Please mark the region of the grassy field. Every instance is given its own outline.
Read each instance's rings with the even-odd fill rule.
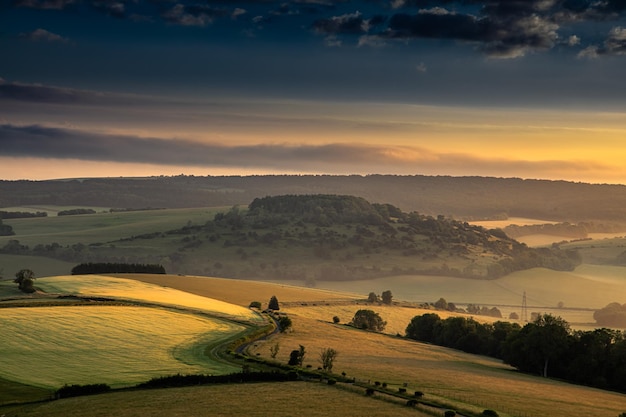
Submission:
[[[18,255],[0,254],[0,276],[7,278],[14,278],[16,272],[22,269],[30,269],[36,272],[36,277],[62,275],[69,274],[71,269],[77,264],[48,258],[35,256],[26,256]]]
[[[349,301],[352,296],[324,291],[266,283],[194,277],[156,277],[167,286],[245,306],[252,299],[263,299],[275,294],[283,304],[280,311],[288,314],[293,322],[293,332],[275,335],[250,347],[251,353],[270,359],[270,347],[278,344],[280,348],[276,360],[285,363],[291,350],[303,344],[307,352],[304,363],[314,368],[320,365],[319,356],[321,349],[331,347],[339,351],[333,372],[344,372],[362,382],[384,381],[393,389],[406,385],[408,391],[419,390],[424,392],[426,399],[445,403],[456,409],[479,411],[487,408],[494,409],[502,416],[524,417],[537,416],[566,417],[576,416],[615,417],[626,410],[626,395],[598,390],[522,374],[494,359],[466,354],[462,352],[407,340],[394,335],[403,331],[410,318],[424,311],[409,308],[369,306],[389,322],[386,334],[370,333],[331,323],[333,314],[340,316],[343,322],[349,321],[351,312],[358,306]],[[232,385],[143,392],[121,392],[91,397],[71,399],[45,404],[0,409],[6,416],[73,416],[90,409],[89,415],[117,415],[124,416],[155,415],[200,415],[210,410],[210,415],[224,416],[247,415],[404,415],[405,411],[418,416],[416,411],[317,384],[281,383],[277,384]],[[84,311],[106,307],[76,307]],[[147,282],[151,276],[144,275],[136,277]]]
[[[49,294],[53,293],[108,297],[167,306],[174,306],[239,320],[257,323],[264,322],[262,318],[256,313],[245,307],[210,298],[199,296],[175,289],[118,277],[95,275],[73,275],[69,276],[50,277],[37,280],[36,286]]]
[[[91,417],[141,417],[216,416],[282,417],[305,416],[309,417],[350,416],[385,417],[391,415],[401,417],[423,417],[427,415],[401,405],[384,402],[358,394],[337,389],[323,384],[299,382],[245,384],[218,386],[207,386],[131,392],[118,392],[90,397],[72,398],[49,403],[16,407],[0,410],[7,417],[79,417],[87,415]]]
[[[21,244],[32,246],[39,244],[50,244],[56,242],[63,246],[78,243],[88,244],[93,243],[104,243],[131,236],[154,232],[162,232],[183,227],[188,223],[197,224],[203,224],[208,220],[212,220],[215,214],[225,208],[196,208],[192,209],[177,209],[117,212],[100,211],[96,214],[84,215],[61,216],[51,215],[42,218],[8,219],[2,222],[13,227],[15,236],[0,236],[0,246],[13,239],[19,240]],[[53,210],[50,206],[45,210]]]
[[[234,334],[244,331],[244,327],[233,323],[209,318],[152,308],[138,307],[83,306],[69,307],[4,308],[0,312],[0,326],[3,332],[2,353],[0,357],[0,377],[38,387],[56,389],[65,384],[80,384],[105,383],[115,387],[131,385],[156,377],[178,373],[221,373],[236,372],[239,368],[216,362],[205,356],[202,348],[198,350],[197,345],[204,346],[230,337]]]
[[[613,417],[626,410],[626,395],[613,393],[522,374],[494,359],[467,354],[458,351],[411,341],[396,337],[396,333],[403,334],[409,319],[427,311],[401,307],[369,306],[388,322],[385,334],[370,333],[331,323],[333,315],[339,316],[343,322],[349,321],[354,310],[360,306],[339,304],[329,298],[326,306],[316,290],[288,287],[290,296],[283,297],[280,285],[264,284],[268,290],[288,302],[282,308],[293,320],[293,332],[275,336],[252,347],[252,352],[270,359],[270,348],[278,342],[280,349],[276,359],[282,362],[288,361],[290,351],[303,344],[308,352],[304,363],[316,368],[320,366],[319,355],[321,349],[331,347],[339,351],[333,372],[345,372],[361,381],[386,382],[393,388],[408,383],[408,390],[423,390],[428,398],[479,411],[486,408],[496,409],[502,416],[539,416],[566,417],[587,415]],[[194,282],[195,292],[214,297],[224,296],[225,301],[236,303],[244,300],[237,295],[236,287],[244,291],[248,282],[234,280],[227,282],[210,278],[196,278],[204,281]],[[306,307],[296,302],[295,298],[308,299]],[[186,280],[179,280],[180,288],[187,288]],[[201,282],[205,283],[204,290],[199,287]],[[311,291],[315,292],[313,296],[307,294]],[[314,306],[311,300],[317,300]]]
[[[469,303],[498,307],[506,318],[511,311],[520,314],[524,291],[527,295],[528,311],[559,315],[571,322],[590,325],[594,323],[592,309],[599,309],[612,302],[617,301],[621,304],[626,302],[626,271],[623,267],[583,264],[571,273],[538,268],[517,272],[496,280],[472,280],[460,278],[433,276],[396,276],[364,281],[318,281],[317,286],[324,289],[357,293],[366,296],[370,291],[380,294],[386,290],[390,290],[396,299],[417,302],[435,302],[441,297],[461,307]],[[556,308],[561,301],[565,308]],[[297,284],[297,281],[287,281],[291,284]]]

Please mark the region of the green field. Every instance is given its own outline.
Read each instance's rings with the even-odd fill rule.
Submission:
[[[13,239],[19,240],[21,244],[32,246],[39,244],[45,245],[55,243],[65,246],[80,243],[87,245],[94,243],[105,243],[120,239],[152,232],[162,232],[183,227],[188,223],[197,224],[203,224],[208,220],[212,220],[216,212],[225,208],[194,208],[190,209],[176,209],[118,212],[99,211],[95,214],[86,215],[56,216],[51,215],[42,218],[8,219],[2,222],[13,227],[15,236],[0,236],[0,246]],[[53,207],[42,208],[41,211],[52,210]]]
[[[238,371],[239,367],[230,365],[205,354],[206,347],[217,344],[247,330],[250,324],[265,323],[259,315],[247,308],[165,287],[122,278],[90,275],[49,277],[37,280],[37,287],[48,294],[44,297],[40,294],[22,295],[11,280],[0,281],[0,299],[23,298],[22,304],[35,307],[14,307],[8,301],[0,311],[0,324],[3,334],[3,354],[0,358],[0,378],[41,388],[58,388],[64,384],[106,383],[114,387],[132,385],[155,377],[181,373],[228,373]],[[70,305],[71,299],[57,299],[53,296],[68,294],[106,298],[138,304],[134,306]],[[50,302],[67,302],[68,306],[45,307]]]
[[[220,373],[237,372],[237,368],[213,360],[204,355],[204,348],[199,348],[228,338],[246,329],[242,326],[216,319],[146,307],[81,306],[77,307],[61,307],[5,308],[0,311],[0,326],[3,332],[2,353],[0,357],[0,378],[44,388],[58,388],[65,384],[82,384],[105,383],[113,387],[127,386],[145,381],[151,378],[179,373]]]

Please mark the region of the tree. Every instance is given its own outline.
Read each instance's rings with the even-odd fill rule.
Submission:
[[[336,358],[338,353],[335,349],[331,348],[323,348],[320,354],[320,360],[322,364],[322,368],[324,371],[331,372]]]
[[[15,274],[15,278],[14,282],[18,284],[18,288],[23,292],[30,293],[35,292],[34,283],[35,278],[33,270],[27,269],[22,269]]]
[[[292,325],[292,320],[287,316],[281,315],[277,320],[280,332],[283,333],[287,331]]]
[[[378,297],[374,292],[370,292],[368,296],[368,302],[373,303],[379,302],[378,301]]]
[[[556,317],[549,314],[539,315],[532,323],[528,323],[518,332],[514,333],[507,338],[503,348],[502,355],[505,362],[523,371],[538,373],[544,377],[548,376],[549,367],[556,368],[558,373],[566,367],[564,355],[568,350],[570,342],[570,328],[568,323],[560,317]]]
[[[292,366],[302,366],[306,351],[305,347],[303,345],[299,345],[299,349],[295,350],[292,350],[288,364]]]
[[[440,298],[434,305],[436,309],[441,310],[446,310],[448,309],[448,305],[447,301],[443,298]]]
[[[371,310],[365,309],[359,309],[355,314],[351,322],[353,326],[361,329],[374,331],[377,332],[382,332],[387,324],[378,314]]]
[[[392,297],[393,299],[392,292],[389,290],[387,290],[382,293],[382,301],[384,304],[388,304],[388,305],[392,303]]]
[[[270,299],[269,303],[268,304],[268,309],[272,310],[276,310],[276,311],[280,310],[279,303],[277,298],[274,294]]]
[[[440,324],[441,320],[437,314],[433,313],[428,313],[420,316],[414,316],[406,329],[406,335],[408,338],[424,342],[433,342],[434,340],[436,326]]]
[[[257,301],[253,301],[249,304],[249,308],[253,308],[260,309],[262,307],[261,302]]]

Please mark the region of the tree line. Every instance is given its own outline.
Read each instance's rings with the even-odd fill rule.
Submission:
[[[478,322],[471,318],[453,317],[442,319],[436,314],[429,313],[419,316],[415,316],[406,328],[406,337],[415,340],[458,349],[469,353],[485,355],[501,359],[521,371],[561,379],[580,384],[619,391],[626,392],[626,332],[605,328],[601,328],[590,331],[572,331],[568,323],[561,318],[548,314],[540,315],[533,321],[522,327],[515,323],[498,321],[491,324]]]
[[[136,273],[159,274],[165,274],[166,272],[165,268],[161,265],[157,264],[118,263],[84,263],[75,266],[71,271],[72,275],[98,274],[109,273]]]

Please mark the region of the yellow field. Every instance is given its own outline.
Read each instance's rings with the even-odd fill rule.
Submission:
[[[420,390],[426,393],[426,398],[444,401],[462,408],[481,411],[486,408],[496,409],[502,416],[536,416],[567,417],[578,416],[615,417],[626,410],[626,395],[578,386],[518,373],[499,361],[436,346],[406,340],[395,336],[396,332],[403,334],[410,318],[426,311],[401,307],[395,307],[336,304],[337,295],[326,304],[319,297],[319,291],[302,288],[287,287],[288,291],[283,294],[281,286],[268,283],[259,283],[265,290],[290,303],[281,307],[293,320],[293,332],[274,336],[251,347],[251,352],[270,359],[270,347],[278,343],[280,348],[276,359],[284,363],[288,361],[290,351],[303,344],[307,351],[304,363],[316,368],[320,366],[319,355],[322,348],[332,347],[339,352],[333,371],[337,373],[345,372],[361,381],[386,382],[394,388],[407,382],[409,391]],[[343,323],[348,322],[357,308],[369,308],[379,313],[383,319],[388,321],[387,335],[369,333],[330,323],[334,315],[338,315]],[[226,295],[225,301],[233,302],[242,301],[237,291],[246,292],[247,281],[202,278],[205,288],[196,287],[194,291],[218,298],[217,293]],[[316,307],[309,302],[302,306],[305,300],[315,300]],[[186,287],[185,280],[180,280],[180,287]],[[302,304],[293,298],[302,296]]]
[[[91,296],[98,296],[137,301],[169,306],[177,306],[201,311],[222,316],[227,316],[241,320],[257,322],[261,322],[262,318],[254,312],[247,308],[219,300],[199,296],[175,289],[117,277],[94,275],[72,275],[68,276],[49,277],[38,280],[35,285],[47,293],[77,294]]]
[[[271,296],[281,294],[278,298],[280,302],[304,302],[353,300],[363,298],[363,295],[326,290],[306,288],[283,284],[276,284],[258,281],[240,280],[227,279],[223,278],[150,274],[136,274],[128,275],[120,274],[119,276],[176,289],[190,293],[219,300],[238,305],[247,307],[251,301],[260,301],[265,308]]]
[[[204,346],[229,337],[244,330],[243,326],[224,321],[152,308],[138,307],[82,306],[68,307],[3,308],[0,312],[0,326],[2,330],[2,354],[0,358],[0,377],[40,387],[59,388],[65,384],[107,383],[112,386],[125,386],[145,381],[153,377],[182,373],[212,373],[235,372],[239,369],[229,365],[216,363],[204,355]]]

